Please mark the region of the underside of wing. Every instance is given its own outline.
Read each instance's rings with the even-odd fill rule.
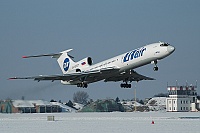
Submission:
[[[98,82],[96,81],[104,80],[105,82],[112,81],[116,82],[119,81],[128,82],[146,80],[156,80],[153,78],[147,77],[136,72],[132,70],[129,72],[122,72],[120,73],[118,68],[110,67],[109,68],[105,68],[97,70],[88,71],[82,72],[70,73],[63,75],[43,75],[28,77],[14,77],[9,79],[32,79],[38,81],[47,80],[51,81],[60,80],[68,82],[71,84],[75,84],[84,82],[87,83]]]
[[[107,68],[105,68],[98,70],[97,70],[82,72],[70,73],[63,75],[41,75],[37,76],[23,77],[15,77],[9,78],[10,80],[15,79],[32,79],[37,81],[48,80],[52,81],[59,80],[74,82],[85,82],[90,83],[102,80],[111,75],[113,75],[113,74],[118,72],[119,70],[119,69],[111,67]]]
[[[147,77],[143,75],[139,74],[136,72],[132,70],[133,71],[121,73],[117,75],[110,77],[106,78],[105,81],[105,82],[112,81],[116,82],[119,81],[128,82],[128,81],[132,82],[133,81],[138,81],[136,82],[143,80],[156,80],[153,78]]]

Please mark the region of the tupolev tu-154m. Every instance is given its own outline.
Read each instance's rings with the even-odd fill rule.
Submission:
[[[79,87],[87,88],[89,83],[91,83],[99,81],[104,80],[104,82],[114,81],[115,82],[120,81],[124,82],[120,86],[123,88],[131,88],[131,81],[151,80],[155,80],[153,78],[147,77],[137,73],[134,69],[148,64],[155,64],[154,71],[158,71],[157,62],[173,53],[176,48],[167,43],[163,42],[160,42],[151,44],[138,48],[117,56],[101,62],[94,64],[91,57],[87,57],[77,62],[74,61],[72,56],[68,54],[73,49],[69,49],[59,53],[51,54],[46,54],[30,56],[23,56],[23,58],[27,58],[47,56],[51,56],[52,58],[56,58],[59,65],[63,73],[62,75],[46,75],[48,76],[43,75],[28,77],[13,77],[9,79],[33,79],[37,81],[48,80],[53,81],[60,80],[62,84],[69,85],[76,85]]]

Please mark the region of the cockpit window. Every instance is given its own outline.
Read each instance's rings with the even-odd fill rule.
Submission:
[[[169,46],[169,44],[167,43],[163,43],[159,46]]]

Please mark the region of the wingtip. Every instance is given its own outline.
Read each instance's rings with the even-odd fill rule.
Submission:
[[[13,80],[17,78],[15,77],[11,77],[11,78],[6,79],[8,80]]]
[[[29,58],[26,56],[22,56],[22,58]]]

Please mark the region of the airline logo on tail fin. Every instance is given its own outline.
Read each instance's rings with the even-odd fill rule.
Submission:
[[[68,71],[70,65],[70,61],[69,58],[66,58],[63,63],[63,69],[66,71]]]

